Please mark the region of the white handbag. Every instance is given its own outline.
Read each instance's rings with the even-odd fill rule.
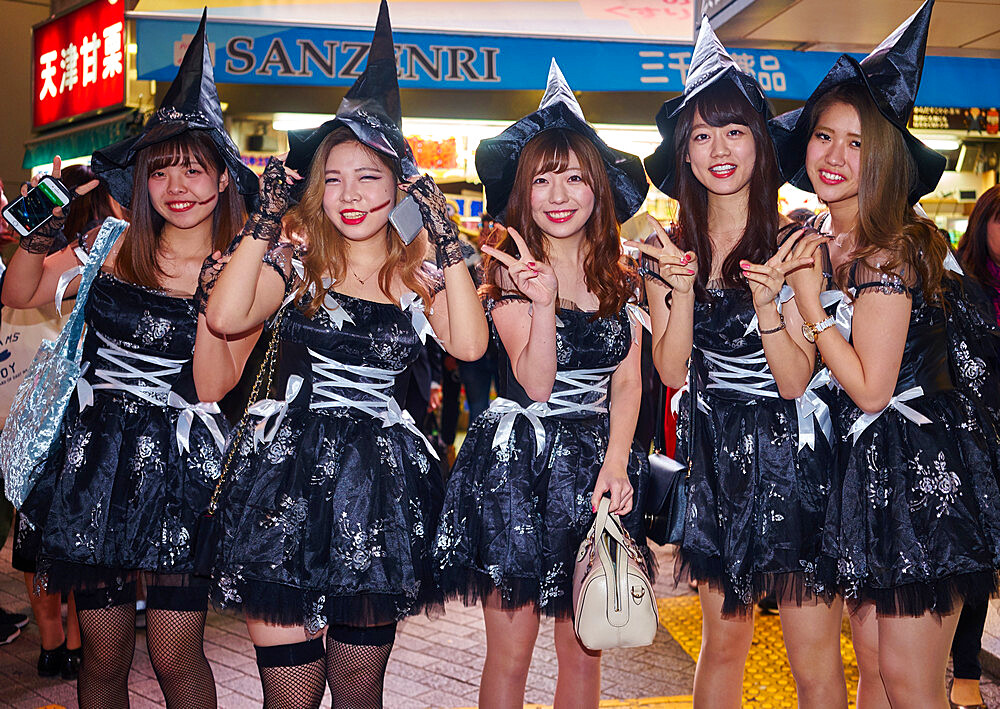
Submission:
[[[658,626],[658,611],[652,586],[641,553],[616,516],[609,514],[610,498],[604,497],[601,501],[595,520],[577,553],[573,583],[574,628],[583,645],[592,650],[646,646],[653,642]]]

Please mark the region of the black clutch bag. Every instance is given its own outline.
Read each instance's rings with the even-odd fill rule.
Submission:
[[[665,387],[659,383],[659,390],[654,441],[654,452],[648,456],[650,472],[644,507],[644,520],[647,538],[659,545],[670,544],[680,544],[683,538],[684,524],[687,502],[686,480],[689,469],[663,453],[665,447],[664,434],[665,409],[666,405]],[[689,398],[693,399],[693,395],[689,394]]]

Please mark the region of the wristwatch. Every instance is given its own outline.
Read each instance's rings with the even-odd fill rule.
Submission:
[[[835,317],[831,316],[816,324],[808,322],[804,322],[802,326],[802,333],[805,339],[811,343],[815,343],[816,337],[835,323]]]

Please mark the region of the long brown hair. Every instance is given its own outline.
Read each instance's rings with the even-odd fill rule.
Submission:
[[[734,124],[746,126],[754,138],[756,156],[749,184],[747,223],[742,236],[724,260],[721,272],[723,286],[727,288],[749,288],[742,276],[741,260],[762,264],[775,253],[779,219],[777,205],[777,194],[780,178],[776,155],[763,115],[756,110],[733,83],[721,81],[703,90],[680,114],[674,134],[677,170],[676,187],[679,210],[677,233],[681,248],[694,251],[699,265],[696,287],[698,297],[704,300],[710,275],[713,252],[708,232],[708,190],[694,175],[689,160],[689,142],[696,110],[704,122],[714,128]]]
[[[504,221],[523,236],[529,249],[536,258],[547,261],[548,243],[541,228],[536,224],[531,214],[531,190],[534,176],[549,172],[561,173],[568,169],[571,152],[575,154],[580,164],[582,178],[594,193],[594,209],[584,228],[584,241],[586,252],[583,263],[585,282],[589,291],[598,297],[599,307],[594,317],[606,317],[617,313],[635,292],[635,270],[623,257],[612,191],[604,164],[595,146],[584,136],[572,130],[552,129],[540,133],[525,145],[520,155]],[[485,283],[482,290],[488,297],[497,298],[501,295],[501,263],[484,254]],[[516,255],[516,245],[504,230],[496,248]]]
[[[1000,185],[995,185],[983,193],[977,201],[970,216],[967,229],[958,244],[958,254],[965,272],[978,280],[980,284],[989,289],[991,295],[1000,290],[1000,281],[993,275],[988,267],[991,257],[988,246],[988,227],[991,222],[1000,220]]]
[[[861,150],[858,198],[859,206],[858,222],[855,228],[855,248],[851,259],[839,267],[836,274],[838,283],[846,284],[849,270],[855,262],[890,276],[905,276],[908,283],[918,282],[926,300],[937,302],[941,293],[941,283],[945,273],[943,262],[948,252],[948,245],[933,222],[916,214],[909,202],[908,195],[916,179],[916,164],[905,143],[902,133],[881,114],[866,88],[859,84],[848,83],[837,85],[817,100],[812,115],[813,130],[824,110],[840,102],[857,110],[861,127]]]
[[[323,276],[329,273],[337,284],[344,281],[347,271],[348,249],[345,240],[325,213],[323,205],[326,163],[330,152],[337,145],[351,142],[356,143],[387,167],[395,180],[395,170],[389,158],[365,145],[347,127],[338,127],[322,141],[310,165],[306,186],[300,202],[288,212],[283,223],[286,233],[301,234],[307,242],[307,250],[302,259],[304,270],[304,281],[298,292],[297,299],[307,292],[314,294],[304,313],[311,318],[322,305],[326,292],[323,282]],[[395,303],[400,304],[392,293],[393,280],[397,276],[406,287],[419,295],[426,307],[430,308],[430,292],[428,279],[422,269],[427,247],[426,240],[421,234],[408,245],[404,245],[390,224],[385,237],[387,257],[379,272],[379,286],[383,293]]]
[[[197,161],[214,177],[221,175],[227,168],[209,134],[202,130],[189,130],[156,143],[140,151],[136,158],[134,170],[130,225],[122,237],[120,249],[115,259],[115,271],[117,276],[126,281],[149,288],[159,288],[164,274],[158,259],[161,234],[166,220],[153,208],[148,191],[148,179],[151,174],[168,166],[187,165]],[[229,184],[220,195],[214,211],[211,252],[225,251],[246,220],[245,204],[237,189],[235,177],[230,174]],[[169,123],[150,130],[149,137],[155,139],[157,130],[170,130]]]

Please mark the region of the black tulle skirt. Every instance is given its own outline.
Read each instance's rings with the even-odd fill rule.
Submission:
[[[63,425],[63,444],[46,463],[46,469],[19,512],[25,533],[39,534],[37,569],[42,584],[52,593],[120,585],[139,570],[168,575],[187,575],[193,571],[192,540],[197,520],[207,508],[221,470],[221,452],[208,429],[196,418],[190,430],[189,451],[179,451],[176,435],[177,409],[157,406],[119,392],[112,393],[96,392],[93,405],[78,413],[74,399]]]
[[[686,394],[680,416],[678,460],[691,459],[684,535],[674,573],[678,579],[691,577],[724,593],[723,613],[727,615],[747,613],[765,594],[774,593],[785,602],[798,603],[817,597],[830,603],[837,592],[835,559],[823,553],[823,537],[831,491],[837,488],[835,457],[831,445],[816,426],[815,447],[798,450],[795,402],[776,398],[741,400],[706,395],[707,407],[692,411]]]
[[[450,597],[458,597],[470,605],[492,595],[502,607],[511,609],[533,604],[537,611],[550,616],[567,617],[572,614],[572,579],[576,552],[594,519],[590,499],[607,450],[609,425],[607,414],[581,419],[544,417],[545,442],[537,454],[534,429],[524,416],[516,417],[509,441],[492,447],[500,416],[489,410],[475,419],[452,470],[434,549],[436,568],[441,589]],[[641,511],[648,475],[647,459],[633,444],[627,471],[634,490],[633,511],[623,518],[624,525],[643,552],[651,573],[654,562],[645,541]]]
[[[964,395],[955,390],[924,396],[907,403],[933,422],[919,426],[894,409],[886,409],[855,441],[845,433],[862,413],[844,394],[841,399],[845,454],[844,482],[827,524],[826,546],[838,561],[840,583],[849,602],[874,601],[880,614],[915,616],[927,612],[950,613],[957,598],[976,603],[997,590],[996,568],[1000,568],[1000,490],[997,483],[999,442],[994,424]]]
[[[383,427],[381,421],[360,413],[346,412],[323,415],[301,409],[291,410],[271,441],[254,450],[252,435],[240,435],[233,469],[225,484],[218,512],[223,524],[222,544],[213,578],[212,600],[219,608],[243,611],[248,617],[280,625],[302,625],[314,632],[328,624],[368,626],[388,624],[408,615],[441,608],[444,599],[434,584],[430,551],[444,490],[439,467],[429,456],[423,441],[400,426]]]

